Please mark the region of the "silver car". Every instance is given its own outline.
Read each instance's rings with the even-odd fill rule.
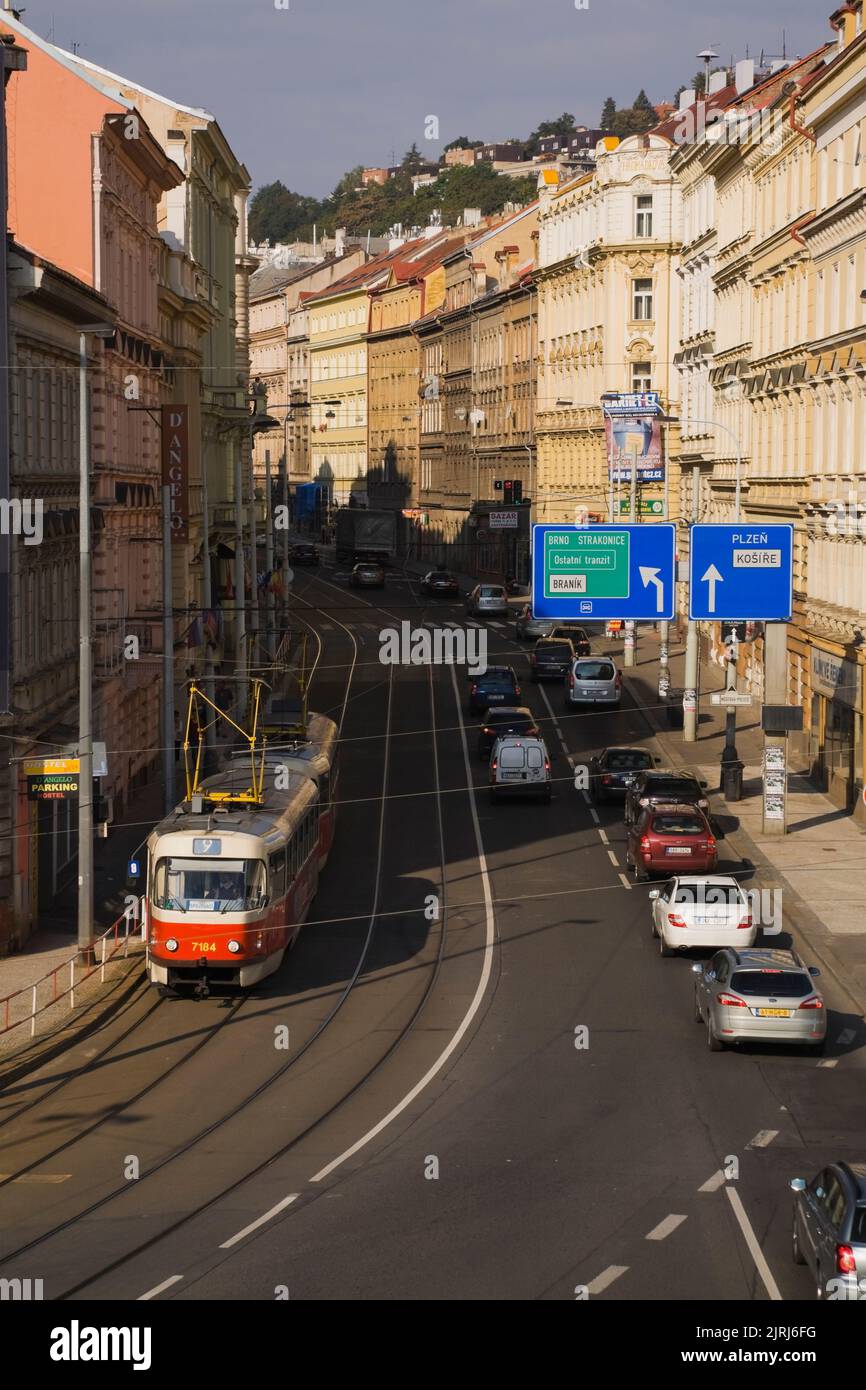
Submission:
[[[816,1298],[866,1301],[866,1163],[837,1162],[829,1165],[808,1183],[802,1178],[794,1178],[789,1185],[795,1193],[792,1234],[792,1254],[795,1262],[809,1266],[815,1279]]]
[[[555,625],[553,620],[548,620],[533,618],[531,604],[526,604],[519,611],[515,624],[515,637],[520,640],[546,638],[550,636]]]
[[[504,616],[508,614],[509,610],[506,591],[502,585],[494,584],[479,584],[468,595],[466,601],[466,612],[475,616],[491,616],[495,615]]]
[[[794,951],[758,948],[739,950],[728,947],[718,952],[705,964],[691,966],[696,977],[694,1000],[695,1021],[706,1025],[708,1046],[711,1051],[721,1051],[726,1044],[742,1042],[788,1043],[802,1046],[817,1054],[824,1053],[827,1026],[826,1009],[820,991],[814,986],[814,977],[820,973],[816,967],[807,967]]]
[[[489,778],[489,797],[491,802],[495,802],[503,795],[532,795],[546,802],[551,801],[551,767],[549,754],[543,739],[536,737],[507,736],[496,739],[491,752]]]
[[[584,657],[574,660],[565,682],[565,708],[585,704],[620,704],[622,691],[622,677],[611,658]]]

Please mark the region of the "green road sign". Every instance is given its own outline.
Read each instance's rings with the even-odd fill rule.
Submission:
[[[544,598],[562,598],[577,594],[589,599],[619,599],[629,597],[630,553],[630,531],[607,528],[603,530],[589,527],[585,529],[549,529],[544,535]]]
[[[664,501],[660,499],[649,499],[638,502],[638,515],[651,515],[661,518],[664,514]],[[630,498],[620,498],[618,510],[621,515],[629,515],[631,510],[630,503]]]

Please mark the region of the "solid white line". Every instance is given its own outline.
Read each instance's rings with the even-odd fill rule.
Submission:
[[[670,1214],[650,1232],[646,1235],[645,1239],[656,1241],[660,1241],[664,1239],[682,1224],[688,1218],[684,1215]]]
[[[599,828],[598,832],[603,844],[608,845],[610,843],[606,832],[603,828]]]
[[[598,813],[593,806],[590,809],[590,814],[593,821],[596,825],[600,825],[600,817]]]
[[[714,1175],[700,1186],[698,1192],[714,1192],[720,1187],[724,1185],[726,1180],[723,1170],[718,1170]]]
[[[618,861],[614,852],[608,849],[608,854],[609,858],[614,866],[618,867]]]
[[[751,1141],[746,1145],[746,1149],[766,1148],[778,1135],[779,1131],[773,1130],[762,1130],[757,1133]]]
[[[747,1244],[765,1288],[771,1300],[782,1301],[782,1296],[775,1281],[755,1235],[738,1193],[733,1185],[727,1184],[725,1189]]]
[[[627,1271],[629,1267],[625,1266],[612,1265],[605,1270],[590,1283],[587,1287],[588,1292],[592,1295],[598,1294],[602,1292],[608,1287],[618,1278]]]
[[[480,1008],[491,976],[495,938],[495,917],[491,887],[478,816],[472,770],[456,677],[453,666],[450,671],[456,702],[473,825],[485,907],[486,927],[485,944],[481,973],[476,990],[465,1015],[452,1037],[437,1059],[411,1090],[371,1129],[352,1145],[313,1176],[310,1182],[320,1182],[368,1144],[416,1099],[442,1069],[459,1045]]]
[[[178,1275],[174,1275],[169,1278],[139,1297],[136,1301],[149,1301],[157,1296],[168,1288],[181,1281],[184,1276]]]
[[[288,1196],[278,1203],[268,1211],[224,1242],[220,1244],[219,1249],[229,1249],[255,1230],[259,1228],[299,1198],[300,1193],[293,1193]]]
[[[632,885],[626,876],[626,875],[620,872],[619,877],[624,887],[630,890],[632,889]]]

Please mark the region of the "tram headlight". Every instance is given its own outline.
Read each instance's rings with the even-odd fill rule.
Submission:
[[[168,938],[164,943],[165,949],[170,952],[175,952],[178,948],[178,941],[174,938]]]
[[[230,940],[227,944],[229,952],[235,954],[241,951],[241,944],[235,940]]]

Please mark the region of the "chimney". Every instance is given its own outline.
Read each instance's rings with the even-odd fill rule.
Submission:
[[[748,90],[754,85],[755,77],[755,66],[754,59],[746,58],[737,62],[735,68],[735,85],[738,93],[742,93]]]
[[[727,70],[721,70],[710,75],[708,90],[708,96],[723,89],[728,83]]]
[[[346,228],[337,228],[335,231],[335,237],[334,254],[336,258],[341,258],[345,253],[345,248]]]
[[[696,98],[696,93],[695,89],[686,89],[680,93],[678,110],[683,111],[694,105]]]

